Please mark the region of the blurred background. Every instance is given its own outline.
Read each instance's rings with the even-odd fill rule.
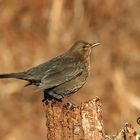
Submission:
[[[25,70],[43,62],[47,61],[53,57],[62,53],[69,49],[76,40],[85,40],[89,42],[101,41],[101,46],[94,49],[92,53],[91,66],[91,74],[85,86],[76,94],[69,98],[74,103],[78,104],[86,100],[92,99],[93,97],[98,96],[102,101],[104,126],[106,134],[116,134],[125,122],[130,122],[135,128],[137,132],[140,132],[140,125],[138,125],[136,120],[140,115],[140,32],[140,0],[107,0],[104,1],[100,0],[70,0],[72,1],[64,0],[0,0],[0,73],[16,72]],[[28,140],[32,139],[37,140],[44,140],[46,136],[45,119],[45,114],[43,109],[43,105],[41,101],[43,97],[43,93],[33,93],[35,86],[24,88],[23,87],[27,82],[14,79],[6,79],[4,80],[0,80],[0,140]]]

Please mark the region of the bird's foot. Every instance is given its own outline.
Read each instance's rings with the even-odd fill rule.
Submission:
[[[52,100],[55,100],[59,102],[62,102],[62,99],[58,99],[53,97],[51,98],[46,98],[42,99],[42,102],[45,103]]]
[[[71,110],[79,106],[71,102],[68,98],[69,97],[64,96],[62,100],[64,104],[67,108],[67,109]]]
[[[62,98],[64,98],[60,95],[56,94],[52,92],[45,93],[44,91],[44,99],[42,101],[43,103],[47,103],[49,101],[54,100],[60,102],[62,102]]]

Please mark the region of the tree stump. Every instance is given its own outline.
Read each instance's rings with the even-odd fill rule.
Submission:
[[[96,97],[96,98],[93,99],[80,105],[79,107],[76,107],[72,109],[68,109],[63,103],[60,103],[56,101],[50,101],[46,103],[45,104],[46,119],[47,133],[47,140],[104,140],[105,138],[104,130],[103,126],[102,111],[100,99]]]
[[[135,134],[137,134],[135,130],[131,124],[127,123],[122,128],[117,135],[105,135],[104,130],[102,115],[102,111],[101,102],[100,100],[97,96],[96,98],[84,103],[79,106],[72,109],[68,109],[67,106],[62,103],[53,100],[53,101],[46,102],[44,106],[45,108],[47,132],[47,140],[140,140],[140,136]]]

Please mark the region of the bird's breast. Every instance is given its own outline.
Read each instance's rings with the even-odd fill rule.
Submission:
[[[85,67],[85,72],[87,73],[87,77],[90,73],[90,57],[89,56],[85,56],[84,60],[83,58],[83,63]]]

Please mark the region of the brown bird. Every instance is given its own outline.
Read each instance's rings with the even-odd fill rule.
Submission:
[[[89,74],[90,66],[90,59],[91,49],[94,47],[99,45],[100,43],[90,43],[83,41],[78,41],[66,52],[63,54],[54,58],[49,61],[32,68],[26,71],[17,73],[0,74],[0,78],[15,78],[25,80],[29,82],[26,86],[31,85],[36,85],[37,87],[37,91],[44,91],[44,97],[43,101],[45,101],[51,99],[55,99],[59,101],[61,101],[64,96],[69,96],[74,93],[76,92],[84,85]]]

